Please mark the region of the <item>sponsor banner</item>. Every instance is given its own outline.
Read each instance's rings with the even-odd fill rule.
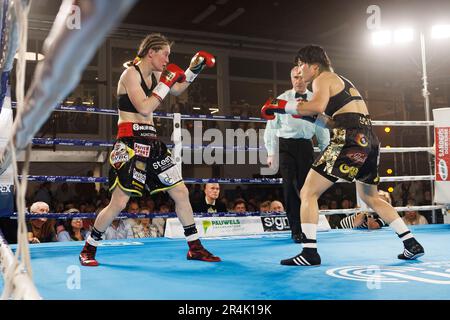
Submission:
[[[290,230],[289,224],[286,216],[279,217],[215,217],[195,218],[194,220],[200,237],[240,236],[262,234],[265,232],[278,232]],[[177,218],[168,218],[166,224],[165,233],[165,237],[172,238],[184,238],[184,231],[182,226]],[[325,216],[321,215],[319,218],[318,231],[327,231],[331,229],[329,224]]]
[[[288,231],[290,228],[289,222],[287,216],[277,216],[267,217],[261,216],[261,221],[263,226],[264,232]]]
[[[14,210],[14,199],[12,189],[13,191],[13,186],[11,185],[4,184],[0,184],[0,217],[10,217]]]
[[[235,235],[251,235],[265,233],[261,221],[261,217],[206,217],[204,218],[195,218],[195,223],[200,237],[234,236]],[[168,218],[166,224],[165,233],[165,237],[172,238],[184,238],[184,231],[182,226],[178,219],[179,218]]]
[[[449,148],[450,126],[450,108],[434,109],[433,111],[435,130],[435,197],[434,201],[437,203],[450,203],[450,157]]]
[[[1,109],[0,116],[0,155],[6,147],[12,131],[13,117],[13,113],[11,107],[11,99],[8,92],[7,96],[5,97],[3,105]],[[13,170],[11,165],[0,177],[0,184],[9,185],[14,184],[13,177]]]
[[[287,216],[267,217],[260,217],[263,226],[264,232],[273,232],[286,231],[290,230],[289,220],[288,222]],[[324,215],[319,215],[319,219],[317,231],[325,231],[332,230],[328,222],[328,221]]]
[[[13,186],[13,170],[11,165],[0,177],[0,217],[9,216],[13,213],[14,209]],[[11,107],[11,100],[8,92],[3,102],[3,105],[0,112],[0,155],[6,147],[12,131],[13,115]]]

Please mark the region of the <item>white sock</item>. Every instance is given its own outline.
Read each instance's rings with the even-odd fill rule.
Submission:
[[[317,224],[303,223],[301,225],[302,231],[305,235],[307,240],[316,240],[317,236]],[[303,248],[317,248],[317,243],[302,243]]]
[[[193,234],[186,237],[187,242],[194,241],[199,239],[199,237],[198,233]]]
[[[400,217],[390,223],[390,227],[399,235],[406,233],[406,232],[410,231],[409,229],[401,218]],[[413,236],[411,232],[408,233],[399,239],[401,239],[403,241],[404,241],[408,239],[413,238]]]
[[[93,246],[97,247],[99,245],[99,241],[97,241],[91,237],[91,236],[90,234],[86,240],[86,242]]]

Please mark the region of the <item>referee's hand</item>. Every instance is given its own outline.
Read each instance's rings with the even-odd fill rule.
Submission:
[[[275,157],[273,156],[267,156],[267,165],[272,169],[276,168],[275,167]]]

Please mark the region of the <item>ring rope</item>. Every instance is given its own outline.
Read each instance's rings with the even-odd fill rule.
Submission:
[[[222,178],[218,179],[214,178],[183,178],[184,182],[187,184],[202,184],[209,183],[232,184],[253,184],[257,185],[264,184],[275,185],[282,184],[282,178],[228,178],[230,179]],[[28,181],[37,182],[51,182],[60,183],[64,182],[77,183],[108,183],[108,178],[104,177],[93,177],[71,176],[45,176],[29,175],[27,177]],[[435,180],[435,175],[424,175],[422,176],[408,176],[386,177],[381,177],[379,182],[415,181],[419,180],[426,181],[431,181]],[[338,180],[337,183],[344,183],[347,181]],[[18,179],[22,179],[21,175]]]
[[[265,123],[267,120],[257,117],[252,117],[209,115],[195,115],[181,114],[181,120],[195,120],[220,121],[243,122],[258,122]],[[54,111],[65,112],[71,112],[86,113],[104,115],[118,115],[118,111],[113,109],[109,109],[93,107],[75,106],[68,106],[60,105],[55,108]],[[393,126],[434,126],[434,121],[372,121],[373,126],[384,126],[388,125]],[[175,113],[154,112],[153,115],[160,118],[167,119],[173,119]],[[12,107],[16,108],[16,102],[12,102]]]
[[[217,217],[252,217],[256,216],[267,217],[282,217],[286,216],[286,212],[261,212],[258,211],[254,212],[245,212],[241,213],[233,212],[219,212],[215,213],[199,212],[194,213],[194,217],[198,218]],[[26,219],[32,220],[41,218],[56,219],[95,219],[98,214],[90,212],[88,213],[56,213],[34,214],[26,213]],[[117,219],[125,219],[132,218],[130,219],[151,218],[151,219],[158,218],[176,218],[177,216],[176,212],[162,213],[131,213],[123,212],[118,215]],[[445,210],[450,207],[450,203],[446,205],[434,205],[393,207],[397,212],[418,211]],[[376,212],[371,209],[363,210],[360,208],[353,208],[349,209],[339,209],[319,210],[319,214],[324,215],[344,214],[348,215],[361,212]],[[16,219],[17,217],[17,213],[13,213],[9,218]]]
[[[39,145],[54,146],[58,145],[63,146],[72,146],[95,147],[113,147],[114,142],[94,140],[74,139],[63,139],[41,138],[34,138],[32,141],[33,145]],[[262,147],[251,147],[245,146],[243,147],[239,146],[229,147],[205,145],[195,145],[193,146],[182,146],[183,149],[190,150],[204,150],[205,148],[216,149],[222,149],[226,151],[259,151],[266,149]],[[433,152],[435,148],[431,147],[385,147],[381,149],[381,153],[399,153],[422,152]],[[174,148],[174,144],[167,144],[168,149]],[[315,147],[314,150],[316,152],[320,152],[319,148]]]

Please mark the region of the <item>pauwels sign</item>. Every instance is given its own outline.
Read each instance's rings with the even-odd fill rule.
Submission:
[[[203,218],[195,218],[194,220],[200,237],[234,236],[262,234],[264,231],[261,222],[260,217],[205,217]],[[182,226],[178,219],[179,218],[168,218],[166,224],[165,233],[165,237],[172,238],[184,238],[184,231]]]

